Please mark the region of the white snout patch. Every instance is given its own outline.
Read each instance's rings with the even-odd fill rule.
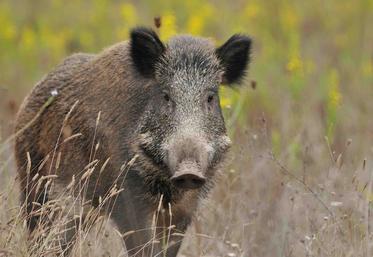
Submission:
[[[224,135],[221,137],[221,141],[224,146],[228,148],[229,147],[232,145],[232,141],[231,140],[227,135]]]
[[[208,163],[210,164],[212,161],[214,157],[215,151],[215,150],[212,144],[207,144],[205,145],[208,158]]]

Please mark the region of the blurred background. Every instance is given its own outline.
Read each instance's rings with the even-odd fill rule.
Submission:
[[[12,153],[12,128],[15,115],[23,99],[37,81],[67,56],[76,52],[96,53],[113,44],[127,39],[131,28],[137,25],[154,27],[154,17],[161,17],[161,26],[157,31],[164,41],[176,34],[183,33],[213,38],[218,46],[235,33],[246,33],[254,39],[254,45],[249,74],[244,86],[236,89],[221,88],[221,101],[227,125],[234,144],[228,164],[210,197],[203,205],[183,244],[182,255],[187,256],[373,256],[373,215],[371,211],[373,204],[373,116],[373,0],[334,0],[322,1],[270,0],[202,1],[196,0],[180,1],[162,0],[152,1],[78,0],[74,1],[52,0],[0,0],[0,208],[0,239],[0,251],[8,251],[10,256],[27,256],[20,244],[25,233],[21,226],[14,237],[4,232],[11,219],[18,200]],[[110,256],[116,248],[111,246],[112,239],[105,244],[88,247],[92,256]]]

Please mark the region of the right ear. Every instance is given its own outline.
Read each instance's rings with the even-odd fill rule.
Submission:
[[[246,74],[247,67],[250,61],[251,40],[248,36],[237,34],[235,34],[223,44],[223,45],[216,49],[216,53],[224,69],[223,77],[222,80],[223,84],[228,84],[239,83]]]
[[[154,77],[155,66],[157,62],[165,50],[165,47],[157,35],[153,30],[146,28],[140,27],[132,30],[130,34],[130,54],[136,69],[139,73],[146,77]]]

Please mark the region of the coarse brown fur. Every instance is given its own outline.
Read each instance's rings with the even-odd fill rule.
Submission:
[[[176,231],[184,232],[187,227],[198,204],[199,197],[212,185],[210,180],[202,190],[193,190],[182,193],[169,182],[170,173],[159,174],[162,165],[142,153],[141,144],[147,144],[146,133],[139,133],[138,124],[151,97],[157,93],[152,76],[146,76],[137,70],[131,56],[131,46],[127,41],[115,45],[96,55],[88,54],[74,54],[66,59],[38,83],[24,102],[17,117],[15,151],[22,192],[22,200],[26,202],[28,226],[32,232],[40,223],[40,217],[31,215],[43,204],[68,192],[67,188],[74,182],[72,193],[75,197],[81,196],[86,198],[93,207],[100,206],[102,199],[119,189],[125,189],[115,197],[116,202],[110,200],[104,209],[109,208],[111,216],[122,233],[132,230],[142,230],[151,227],[153,214],[157,211],[159,199],[163,199],[162,208],[172,207],[172,219]],[[126,242],[127,248],[134,248],[151,240],[151,235],[147,232],[139,232],[130,236]],[[173,243],[169,245],[167,256],[175,256],[180,245],[180,238],[170,238]],[[75,233],[70,233],[62,244],[63,248],[69,247]],[[80,192],[79,183],[84,184],[84,197]],[[166,211],[162,220],[170,219]],[[75,212],[66,212],[74,219]],[[42,179],[52,174],[52,179]],[[161,222],[157,226],[168,225]],[[154,252],[159,254],[161,247]],[[226,134],[224,128],[220,133]]]

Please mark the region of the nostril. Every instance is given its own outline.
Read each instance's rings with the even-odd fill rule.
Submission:
[[[178,178],[180,179],[175,179],[174,182],[175,183],[179,185],[183,184],[187,181],[183,178]]]
[[[201,187],[205,184],[206,180],[204,177],[195,175],[193,174],[182,174],[184,175],[175,176],[171,178],[172,183],[177,187],[179,188],[188,189],[196,189]]]
[[[173,184],[177,187],[184,187],[184,186],[186,182],[186,180],[182,178],[180,179],[175,179],[173,180]]]
[[[198,179],[192,179],[192,182],[197,185],[199,184],[203,185],[201,184],[204,184],[204,180]]]

